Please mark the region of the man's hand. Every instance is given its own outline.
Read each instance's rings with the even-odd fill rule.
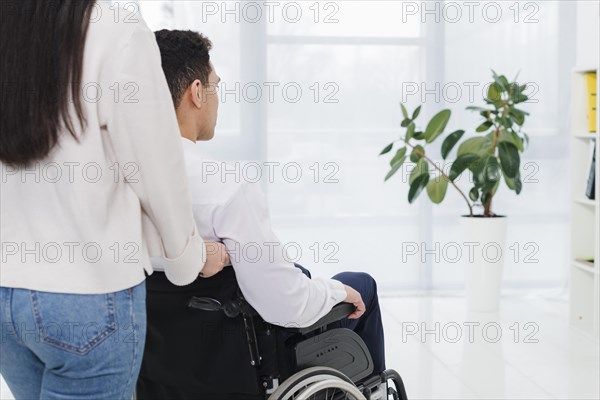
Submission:
[[[213,276],[219,273],[226,265],[230,265],[230,260],[228,255],[224,244],[217,242],[206,242],[205,245],[207,254],[206,261],[203,268],[199,274],[200,277],[204,278],[208,278]]]
[[[347,317],[350,319],[357,319],[361,317],[366,311],[366,307],[359,292],[347,285],[344,285],[347,294],[346,298],[344,302],[353,304],[357,308],[354,312]]]

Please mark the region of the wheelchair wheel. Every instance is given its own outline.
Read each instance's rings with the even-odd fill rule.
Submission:
[[[288,378],[269,398],[269,400],[323,400],[336,399],[366,400],[362,393],[346,375],[332,368],[326,367],[312,367],[300,371]]]

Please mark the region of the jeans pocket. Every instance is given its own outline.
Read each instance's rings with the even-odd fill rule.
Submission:
[[[66,351],[81,355],[85,355],[111,335],[117,330],[116,318],[115,293],[90,295],[53,293],[30,291],[31,303],[37,330],[42,342]]]

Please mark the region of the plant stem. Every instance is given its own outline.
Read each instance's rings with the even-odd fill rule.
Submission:
[[[492,154],[495,155],[495,151],[497,147],[499,132],[499,126],[496,126],[496,128],[494,132],[493,147],[493,149]]]
[[[492,197],[491,193],[484,205],[484,217],[491,217],[491,209]]]
[[[484,208],[484,217],[491,217],[491,206],[493,195],[491,191],[485,203],[483,204]],[[498,125],[495,125],[496,127],[494,131],[492,153],[493,156],[496,157],[496,150],[498,142],[499,129],[500,129]]]
[[[498,143],[500,126],[494,123],[495,128],[494,133],[493,142],[492,155],[497,158],[496,151]],[[491,208],[493,194],[490,192],[487,200],[484,205],[484,217],[491,217],[492,213]],[[502,115],[505,116],[507,111],[506,103],[503,107]]]
[[[418,149],[413,146],[408,142],[404,141],[405,144],[410,147],[416,152],[437,170],[438,170],[443,177],[459,192],[466,202],[469,209],[469,216],[473,218],[473,212],[472,207],[468,199],[461,189],[446,175],[442,169],[438,166],[428,157],[422,152]]]

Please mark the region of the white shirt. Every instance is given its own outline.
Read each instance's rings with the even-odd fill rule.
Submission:
[[[189,186],[191,193],[194,217],[201,236],[207,241],[222,241],[227,248],[241,291],[246,299],[266,321],[277,325],[304,327],[310,325],[329,312],[333,306],[347,298],[343,284],[336,280],[317,277],[310,279],[288,261],[281,244],[272,229],[266,199],[257,184],[237,181],[234,174],[208,173],[206,171],[224,171],[225,163],[218,162],[202,155],[198,146],[188,139],[182,138]]]
[[[129,16],[132,11],[109,9],[110,3],[98,2],[92,14],[86,41],[83,62],[82,90],[85,94],[83,105],[88,124],[77,141],[67,132],[62,133],[59,143],[46,158],[27,169],[17,169],[1,164],[0,187],[0,228],[2,251],[0,274],[0,286],[69,293],[103,293],[121,290],[138,284],[145,279],[144,270],[152,272],[149,255],[169,257],[165,263],[167,276],[173,283],[181,285],[192,283],[205,262],[204,244],[194,224],[177,121],[170,94],[161,66],[159,50],[153,35],[139,15]]]

